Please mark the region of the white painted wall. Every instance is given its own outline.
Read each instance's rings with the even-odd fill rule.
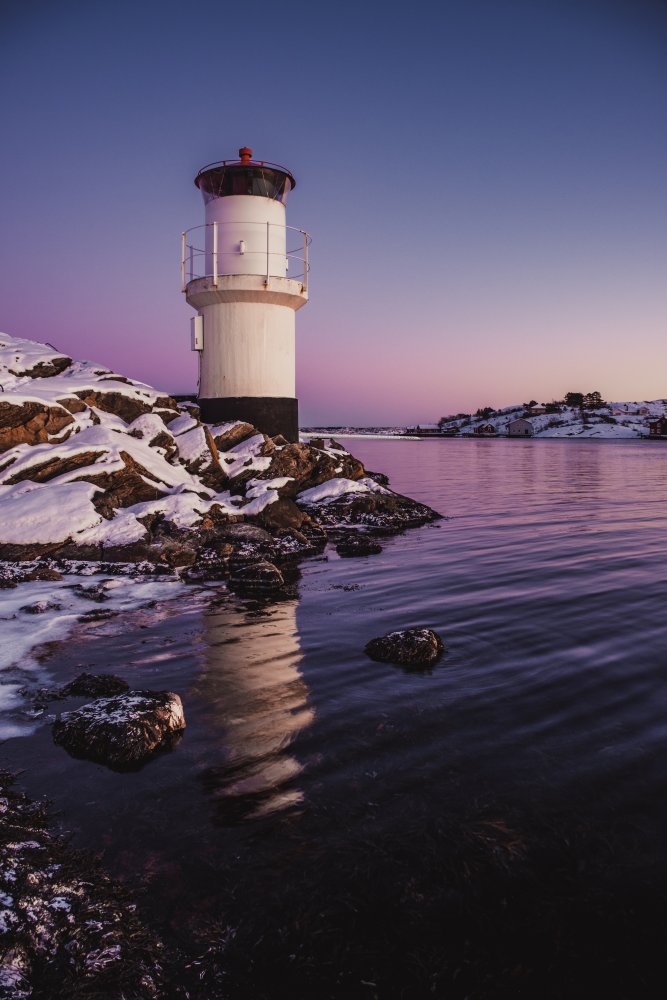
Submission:
[[[286,273],[286,217],[285,206],[280,202],[269,198],[249,195],[233,195],[210,200],[205,206],[206,236],[206,274],[213,274],[213,230],[210,224],[218,222],[218,274],[254,274],[267,275],[267,223],[269,223],[269,271],[272,276],[284,277]],[[240,253],[241,240],[245,242],[245,253]]]
[[[204,398],[250,396],[295,397],[295,308],[268,303],[245,301],[216,302],[200,307],[204,320],[204,347],[201,357],[201,377],[199,395]]]

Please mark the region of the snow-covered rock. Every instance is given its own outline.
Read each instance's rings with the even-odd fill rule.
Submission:
[[[0,539],[0,560],[37,559],[45,556],[118,562],[147,561],[175,566],[192,565],[213,546],[222,526],[239,521],[256,521],[269,530],[283,552],[309,552],[327,540],[317,522],[331,520],[324,508],[353,494],[391,493],[366,476],[363,465],[333,440],[321,438],[306,444],[288,444],[282,437],[270,438],[241,421],[209,426],[201,422],[195,404],[179,404],[167,394],[88,361],[75,361],[50,346],[0,334]],[[394,527],[405,526],[400,517]]]

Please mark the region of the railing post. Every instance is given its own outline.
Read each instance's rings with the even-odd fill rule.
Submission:
[[[186,232],[182,232],[181,255],[181,266],[182,292],[186,292]]]
[[[213,224],[213,284],[216,289],[218,286],[218,224],[216,220]]]
[[[304,238],[304,249],[303,253],[304,265],[304,293],[308,293],[308,274],[309,270],[308,253],[308,235],[304,230],[303,234]]]
[[[267,259],[265,284],[268,288],[269,283],[270,271],[270,265],[269,242],[269,230],[270,224],[267,220],[266,227],[266,253]]]
[[[193,245],[190,245],[189,250],[189,280],[192,281],[194,277],[194,250]]]

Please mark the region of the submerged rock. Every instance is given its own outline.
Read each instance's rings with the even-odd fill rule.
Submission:
[[[444,646],[439,636],[432,630],[425,628],[414,628],[387,633],[387,635],[370,640],[365,647],[365,652],[371,659],[382,662],[394,663],[405,666],[420,667],[426,667],[431,665],[443,654]]]
[[[370,535],[363,533],[351,533],[346,537],[342,538],[336,545],[336,552],[342,557],[357,557],[380,553],[383,547]]]
[[[101,609],[93,609],[83,614],[78,617],[78,622],[83,623],[107,620],[118,616],[119,612],[111,609],[99,608]]]
[[[136,690],[114,697],[100,698],[74,711],[62,714],[53,724],[53,738],[55,743],[61,745],[73,756],[96,760],[116,768],[131,766],[143,761],[160,748],[169,745],[172,738],[186,728],[181,698],[173,692],[155,692]]]
[[[83,672],[61,689],[61,696],[86,696],[99,697],[116,695],[129,690],[129,684],[124,680],[114,675],[108,674],[95,675]]]

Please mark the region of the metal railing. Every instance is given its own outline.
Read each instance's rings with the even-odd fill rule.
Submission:
[[[218,287],[220,277],[230,275],[262,275],[267,286],[271,277],[286,277],[301,282],[303,292],[307,294],[308,288],[310,234],[300,229],[268,222],[234,222],[216,222],[195,227],[183,232],[181,236],[181,282],[183,293],[191,281],[203,278],[211,279],[213,287]],[[226,236],[230,230],[224,227],[231,227],[238,234],[248,230],[252,235],[251,241],[240,239],[234,243],[233,248],[221,249],[221,231]],[[244,267],[235,269],[228,258],[244,258]]]

